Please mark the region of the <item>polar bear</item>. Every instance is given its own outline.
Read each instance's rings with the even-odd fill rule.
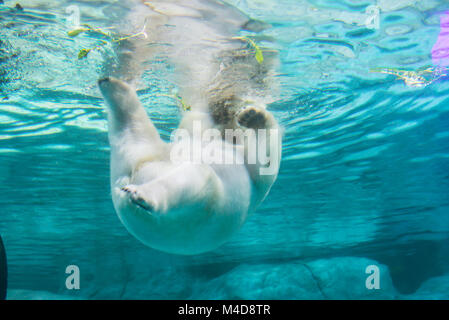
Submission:
[[[252,57],[245,56],[236,58],[234,53],[232,62],[223,67],[207,82],[203,71],[197,77],[195,92],[188,94],[190,88],[183,91],[192,107],[190,111],[185,111],[177,132],[184,134],[174,136],[171,142],[164,142],[140,102],[132,85],[113,77],[107,77],[98,81],[99,87],[108,107],[108,129],[111,152],[111,189],[114,206],[121,221],[131,234],[148,246],[169,253],[189,255],[202,253],[217,248],[231,237],[242,225],[248,216],[264,199],[277,177],[281,156],[281,136],[278,124],[260,97],[255,97],[248,83],[254,80],[242,79],[239,73],[243,66],[263,78],[265,72]],[[216,57],[227,56],[236,50],[235,40],[232,44],[214,50]],[[177,19],[184,8],[178,6],[175,11]],[[201,156],[207,148],[207,155],[216,155],[211,158]],[[217,67],[211,61],[206,67]],[[176,18],[170,22],[176,24]]]

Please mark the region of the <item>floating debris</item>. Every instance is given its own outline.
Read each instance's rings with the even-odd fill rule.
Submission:
[[[88,54],[92,49],[81,49],[78,54],[78,59],[81,59],[87,56]]]
[[[91,51],[100,49],[101,48],[108,43],[106,42],[108,41],[103,41],[103,43],[95,47],[86,49],[86,48],[81,49],[78,54],[78,59],[81,59],[87,57],[87,56]]]
[[[146,28],[146,23],[145,23],[141,31],[131,35],[111,40],[114,42],[118,42],[126,40],[137,37],[142,35],[146,40],[148,37],[148,36],[145,30]]]
[[[191,111],[191,106],[187,104],[183,98],[178,95],[175,96],[175,97],[181,104],[181,108],[182,106],[183,111]]]
[[[172,94],[162,94],[159,96],[163,96],[171,98],[175,100],[180,103],[182,111],[191,111],[191,106],[188,104],[187,104],[185,100],[174,91]]]
[[[145,30],[146,28],[146,22],[141,31],[137,33],[127,36],[115,38],[113,33],[109,33],[103,30],[110,29],[114,29],[114,27],[100,28],[96,28],[89,26],[91,25],[84,24],[78,27],[67,32],[68,36],[75,37],[82,33],[86,32],[90,32],[94,33],[99,34],[106,37],[111,42],[117,43],[126,40],[137,37],[142,35],[145,39],[149,37],[148,36]],[[101,44],[95,47],[91,48],[84,48],[79,51],[78,55],[78,59],[86,58],[90,51],[96,50],[102,47],[109,42],[102,40]]]
[[[77,28],[72,30],[68,32],[68,34],[70,37],[74,37],[80,34],[80,33],[90,30],[87,28],[79,27]]]
[[[246,41],[254,48],[255,52],[255,57],[258,63],[261,64],[264,60],[262,49],[251,39],[247,37],[234,37],[233,39]]]
[[[87,24],[83,24],[76,28],[69,31],[68,30],[68,35],[71,37],[75,37],[84,32],[90,32],[100,34],[108,38],[112,38],[111,34],[108,33],[103,30],[106,29],[112,29],[115,27],[111,27],[105,28],[104,29],[91,27],[91,26]]]
[[[371,69],[370,72],[375,72],[379,73],[395,75],[398,79],[403,80],[406,85],[410,87],[415,87],[420,88],[425,87],[429,85],[435,81],[447,75],[448,74],[442,73],[448,69],[439,67],[430,67],[424,70],[415,71],[395,69],[390,68],[382,69]]]

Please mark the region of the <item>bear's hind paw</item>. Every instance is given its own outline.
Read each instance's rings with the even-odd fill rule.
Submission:
[[[266,111],[261,108],[253,106],[249,106],[240,111],[237,117],[238,124],[244,127],[254,129],[265,128],[267,120],[266,115]]]

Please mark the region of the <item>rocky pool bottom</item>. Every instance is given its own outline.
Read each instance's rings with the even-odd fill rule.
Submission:
[[[165,267],[160,269],[157,276],[140,272],[129,276],[125,281],[100,284],[94,277],[89,281],[84,281],[84,286],[78,290],[68,290],[62,287],[58,292],[53,292],[12,288],[8,292],[8,300],[58,300],[81,299],[201,299],[209,300],[220,299],[282,299],[286,300],[333,299],[348,299],[352,300],[367,299],[449,299],[449,274],[431,278],[424,282],[414,294],[400,294],[393,285],[388,267],[370,259],[355,257],[335,257],[304,262],[299,260],[280,264],[241,264],[220,275],[212,278],[201,275],[202,271],[176,267]],[[379,288],[367,289],[367,282],[372,285],[376,282],[368,278],[375,273],[367,273],[367,266],[377,266],[379,271]]]

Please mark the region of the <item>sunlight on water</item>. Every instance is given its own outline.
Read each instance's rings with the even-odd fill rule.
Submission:
[[[280,63],[276,78],[280,84],[275,93],[276,100],[268,106],[284,129],[283,158],[278,179],[267,199],[232,240],[213,252],[187,257],[164,254],[146,247],[127,233],[114,212],[109,185],[109,150],[105,109],[96,80],[118,69],[117,43],[109,42],[78,60],[79,50],[97,46],[100,38],[86,33],[71,38],[67,33],[71,29],[67,7],[74,4],[79,8],[82,22],[99,28],[122,27],[120,22],[132,6],[123,1],[78,1],[22,0],[23,11],[16,9],[14,0],[0,6],[0,180],[0,230],[8,255],[10,288],[43,291],[84,298],[216,298],[214,288],[227,275],[253,265],[281,266],[292,261],[330,261],[336,257],[355,257],[371,259],[388,267],[398,298],[411,297],[424,284],[441,275],[441,288],[432,282],[434,293],[417,297],[436,298],[447,296],[449,242],[449,82],[444,70],[436,76],[434,72],[448,65],[432,58],[432,48],[446,47],[440,35],[440,19],[449,9],[447,1],[386,0],[372,1],[338,0],[231,0],[227,2],[254,18],[272,25],[255,37],[258,46],[279,50]],[[177,126],[180,119],[178,102],[168,96],[177,88],[170,80],[171,66],[164,61],[147,61],[137,93],[165,140]],[[65,266],[77,264],[82,271],[82,289],[76,292],[65,289]],[[235,293],[231,298],[272,298],[268,296],[246,296]],[[416,85],[416,77],[429,75],[423,86]],[[299,298],[317,298],[310,293]]]

